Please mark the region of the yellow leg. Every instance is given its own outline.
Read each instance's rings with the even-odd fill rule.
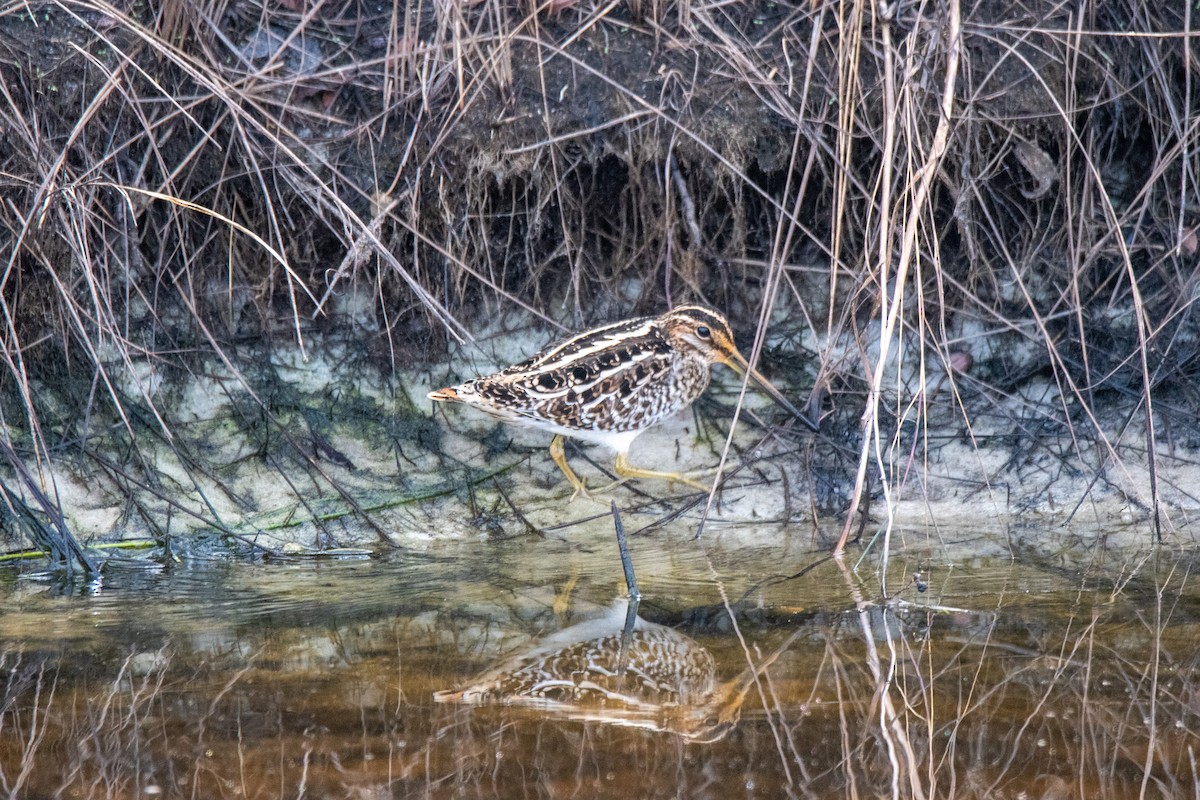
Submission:
[[[570,467],[566,460],[563,443],[565,438],[560,433],[553,438],[550,447],[550,454],[552,459],[560,469],[574,489],[574,493],[568,502],[572,501],[579,496],[590,497],[584,483]]]
[[[655,471],[631,466],[625,453],[618,453],[614,468],[616,473],[623,479],[635,478],[665,480],[671,483],[682,483],[703,492],[709,492],[711,485],[699,482],[687,474]]]
[[[572,598],[573,592],[582,574],[578,564],[573,564],[570,574],[562,589],[555,592],[553,604],[553,610],[559,622],[565,625]]]

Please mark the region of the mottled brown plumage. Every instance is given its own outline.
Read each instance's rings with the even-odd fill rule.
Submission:
[[[691,741],[712,742],[724,737],[738,721],[745,698],[756,680],[801,634],[798,629],[768,655],[730,681],[718,682],[712,654],[691,638],[671,628],[637,618],[630,634],[623,664],[621,646],[626,615],[626,602],[617,600],[605,614],[560,631],[492,667],[461,690],[436,692],[433,699],[443,704],[514,706],[534,709],[549,716],[675,733]]]
[[[578,493],[586,493],[584,485],[567,464],[562,449],[562,436],[570,436],[609,447],[617,451],[616,470],[621,477],[655,478],[678,481],[707,490],[705,486],[685,476],[635,468],[628,464],[627,453],[632,441],[646,429],[690,405],[709,386],[712,364],[721,363],[751,376],[779,403],[804,420],[803,416],[740,355],[727,321],[718,311],[689,304],[657,316],[626,320],[594,328],[551,346],[527,360],[493,374],[430,393],[430,399],[467,404],[506,421],[556,433],[550,453]]]

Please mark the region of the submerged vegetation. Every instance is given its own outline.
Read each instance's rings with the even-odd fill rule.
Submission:
[[[950,444],[994,454],[974,483],[1037,485],[1016,502],[1074,507],[1115,495],[1159,536],[1196,507],[1188,471],[1196,448],[1200,325],[1193,311],[1200,207],[1192,4],[939,2],[581,3],[338,3],[14,1],[0,6],[0,311],[3,315],[0,476],[6,524],[72,564],[71,517],[55,488],[67,472],[126,500],[120,525],[170,540],[172,514],[239,536],[215,508],[214,491],[257,511],[226,483],[192,412],[181,411],[182,378],[200,382],[250,443],[243,452],[272,470],[297,472],[297,501],[314,485],[358,508],[355,490],[325,467],[355,463],[329,437],[358,414],[397,465],[419,452],[440,454],[439,434],[392,372],[435,361],[490,320],[513,326],[517,314],[568,329],[696,300],[723,309],[747,337],[744,350],[821,412],[823,432],[806,456],[810,513],[847,516],[846,533],[867,501],[935,491],[915,478]],[[279,350],[336,352],[341,375],[368,376],[398,397],[393,407],[334,380],[325,400],[293,396]],[[171,475],[150,450],[173,451]]]

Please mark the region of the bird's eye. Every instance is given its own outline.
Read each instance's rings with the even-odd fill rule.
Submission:
[[[706,326],[701,325],[696,328],[696,334],[702,338],[706,339],[711,337],[711,333],[710,329]]]

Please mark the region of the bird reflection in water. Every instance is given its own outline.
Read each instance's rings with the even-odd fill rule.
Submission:
[[[435,702],[468,705],[492,705],[528,708],[553,718],[601,723],[674,733],[692,742],[715,742],[726,736],[738,722],[743,704],[756,679],[793,643],[800,632],[796,631],[766,657],[730,681],[718,682],[713,655],[693,639],[672,628],[635,617],[631,626],[626,625],[626,600],[617,600],[604,614],[555,633],[492,668],[463,689],[434,693]]]

